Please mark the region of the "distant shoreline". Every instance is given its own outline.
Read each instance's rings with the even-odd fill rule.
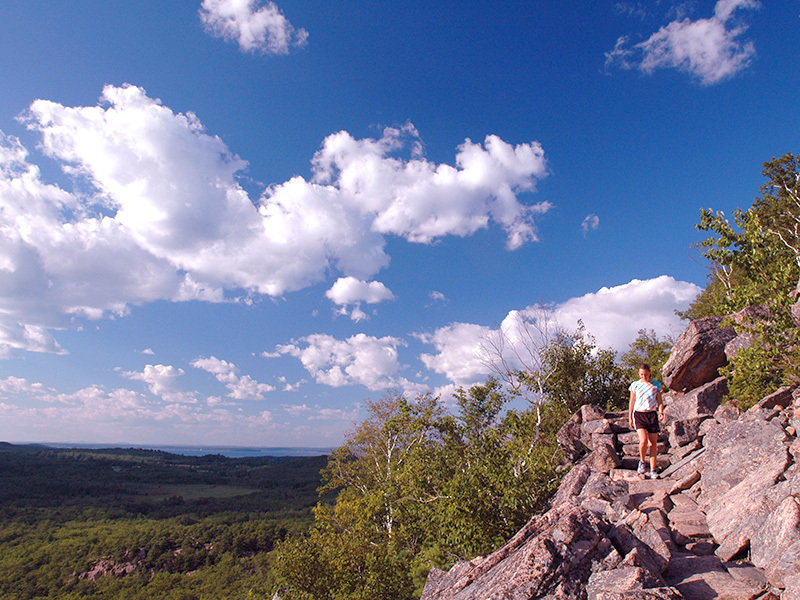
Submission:
[[[129,449],[163,451],[168,453],[189,456],[221,455],[230,458],[262,457],[266,456],[279,457],[298,457],[321,456],[329,454],[334,448],[304,447],[266,447],[215,445],[152,445],[130,444],[123,443],[117,444],[83,443],[33,442],[13,442],[12,445],[29,446],[39,446],[47,448],[64,449]]]

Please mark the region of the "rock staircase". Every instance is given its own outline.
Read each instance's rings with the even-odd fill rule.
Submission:
[[[685,600],[751,600],[759,598],[769,599],[767,579],[761,571],[746,561],[726,562],[714,555],[715,545],[704,514],[697,504],[697,488],[693,486],[700,480],[692,474],[680,480],[671,475],[658,480],[643,480],[633,471],[619,470],[611,476],[628,481],[631,500],[656,528],[668,551],[667,566],[662,576],[667,586],[676,589]]]
[[[623,452],[619,468],[610,469],[609,475],[612,480],[627,482],[631,504],[637,507],[632,514],[643,513],[655,528],[665,547],[666,568],[662,575],[666,585],[677,590],[685,600],[749,600],[769,598],[768,583],[764,573],[746,561],[726,562],[713,554],[716,547],[704,513],[697,502],[700,491],[700,474],[694,464],[706,451],[697,444],[689,444],[689,454],[685,454],[687,447],[671,447],[668,429],[660,435],[658,466],[661,474],[658,480],[642,478],[635,470],[638,465],[638,435],[627,426],[627,413],[604,413],[603,418],[608,421],[617,439],[617,447]]]
[[[663,470],[659,479],[644,479],[637,474],[638,438],[628,427],[626,413],[608,413],[595,406],[583,406],[561,429],[556,438],[570,468],[553,498],[548,511],[531,519],[509,542],[493,554],[458,563],[447,572],[432,569],[420,600],[800,600],[800,388],[782,388],[744,413],[721,403],[728,391],[725,379],[718,376],[717,368],[725,363],[727,354],[753,341],[722,325],[722,318],[711,317],[692,322],[678,341],[663,372],[665,384],[678,392],[665,394],[665,426],[660,437],[659,468]]]
[[[644,478],[636,472],[639,451],[625,413],[606,413],[594,406],[584,406],[563,428],[560,441],[566,454],[580,457],[553,498],[550,511],[531,520],[510,542],[492,555],[457,564],[450,572],[432,571],[421,600],[530,600],[539,598],[569,600],[800,600],[800,585],[782,591],[770,582],[764,571],[747,560],[747,552],[735,552],[724,558],[717,555],[721,547],[714,537],[707,516],[710,499],[704,497],[704,458],[708,452],[701,439],[716,426],[737,421],[727,407],[717,408],[717,418],[709,416],[699,421],[714,421],[704,426],[671,423],[663,432],[658,463],[662,472],[658,479]],[[757,406],[752,418],[766,425],[768,416]],[[800,493],[800,474],[796,468],[786,472],[797,479],[793,489]],[[800,519],[795,525],[800,550]],[[692,429],[695,434],[686,436],[674,433]],[[788,447],[786,440],[780,440],[771,431],[776,442]],[[706,488],[716,481],[706,474]],[[800,456],[800,441],[791,445]],[[730,465],[719,469],[723,476]],[[741,470],[749,468],[741,461]]]

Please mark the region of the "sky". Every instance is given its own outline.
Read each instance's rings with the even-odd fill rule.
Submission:
[[[642,329],[677,337],[686,326],[674,313],[687,307],[707,282],[708,268],[697,245],[705,236],[695,228],[702,207],[727,213],[750,206],[763,182],[761,163],[798,148],[800,1],[449,1],[185,0],[181,2],[80,0],[4,0],[0,13],[0,441],[18,442],[333,447],[365,416],[365,401],[390,393],[435,394],[450,403],[454,389],[486,380],[489,343],[503,332],[510,365],[519,325],[556,324],[572,332],[580,319],[600,347],[624,352]]]

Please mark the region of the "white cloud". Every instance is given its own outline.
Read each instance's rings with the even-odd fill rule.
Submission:
[[[382,283],[377,281],[367,282],[359,280],[353,277],[346,277],[338,279],[330,289],[326,292],[326,296],[333,302],[340,305],[356,304],[363,301],[372,304],[394,299],[393,293]]]
[[[219,382],[224,383],[229,392],[228,397],[238,400],[263,400],[265,394],[275,390],[274,386],[258,382],[247,375],[239,376],[237,367],[232,363],[212,356],[208,358],[198,358],[191,362],[191,366],[208,372],[214,375]]]
[[[337,420],[342,421],[355,422],[359,416],[359,412],[355,410],[333,409],[327,408],[320,408],[308,417],[309,421],[321,420],[324,421]]]
[[[262,6],[260,0],[203,0],[199,13],[202,22],[207,32],[216,37],[222,38],[227,41],[237,43],[243,52],[270,54],[287,54],[291,47],[304,47],[309,33],[303,29],[295,29],[274,3],[268,2]]]
[[[625,351],[641,329],[654,330],[659,336],[670,335],[677,337],[685,328],[686,324],[675,314],[675,310],[685,310],[701,290],[698,286],[692,283],[677,281],[667,275],[648,280],[633,280],[626,284],[609,288],[601,288],[598,292],[571,299],[555,308],[556,321],[566,328],[573,328],[579,318],[583,321],[588,332],[594,335],[600,347],[610,347],[620,351]]]
[[[365,282],[353,277],[345,277],[338,279],[330,289],[326,292],[326,296],[333,302],[341,306],[340,314],[348,314],[348,306],[354,305],[348,316],[356,322],[369,318],[360,307],[361,302],[372,304],[394,299],[393,293],[382,283],[377,281]]]
[[[519,356],[525,356],[525,343],[542,344],[540,339],[525,340],[525,335],[538,336],[537,326],[525,327],[525,323],[539,318],[545,327],[558,325],[569,331],[574,330],[578,320],[582,320],[588,333],[592,334],[600,348],[612,348],[621,352],[626,351],[641,329],[654,330],[658,336],[670,335],[676,337],[685,329],[685,324],[675,314],[675,310],[685,310],[701,289],[694,284],[678,281],[668,275],[649,280],[633,280],[626,284],[600,290],[551,307],[534,306],[509,312],[500,325],[506,343],[502,351],[511,368],[520,368]],[[455,323],[436,330],[432,335],[419,335],[421,340],[436,347],[436,354],[423,354],[419,357],[428,368],[447,377],[449,381],[458,386],[468,386],[485,378],[491,372],[486,363],[487,340],[496,339],[498,329],[467,323]]]
[[[312,161],[312,180],[299,177],[267,188],[261,197],[253,201],[235,179],[247,163],[229,151],[220,138],[207,134],[195,114],[174,112],[136,86],[106,87],[98,107],[69,107],[41,99],[33,102],[25,118],[29,129],[41,135],[41,150],[74,178],[79,192],[71,193],[42,181],[40,172],[17,139],[0,134],[0,290],[0,358],[18,350],[62,352],[49,330],[71,326],[76,317],[99,318],[109,314],[125,314],[131,306],[159,300],[220,302],[241,295],[265,294],[276,296],[321,282],[332,272],[364,282],[388,265],[385,235],[399,235],[412,242],[428,243],[446,235],[468,235],[494,221],[506,230],[510,249],[537,238],[533,216],[550,209],[545,201],[531,206],[520,203],[516,195],[534,190],[537,179],[547,174],[543,151],[537,142],[513,146],[490,134],[482,145],[466,140],[458,149],[454,166],[430,163],[422,156],[420,139],[412,126],[386,129],[380,139],[356,139],[344,131],[327,137]],[[410,148],[410,159],[398,156]]]
[[[287,392],[295,392],[299,390],[307,381],[303,379],[293,383],[288,381],[285,376],[280,376],[276,379],[282,384],[283,384],[282,391]],[[280,353],[275,353],[272,355],[266,352],[261,355],[268,358],[274,358],[280,356]]]
[[[27,379],[10,376],[5,379],[0,381],[0,397],[18,397],[22,395],[41,395],[55,392],[55,390],[46,388],[40,383],[30,383]]]
[[[292,417],[305,417],[307,421],[322,421],[337,420],[353,422],[357,419],[359,415],[358,408],[344,409],[340,409],[324,408],[317,405],[310,407],[305,404],[300,405],[282,405],[283,410]]]
[[[446,296],[442,293],[438,291],[433,290],[429,292],[429,298],[435,301],[446,302],[447,300]]]
[[[292,416],[297,416],[302,415],[308,413],[311,409],[305,404],[300,405],[281,405],[285,412]]]
[[[637,68],[649,74],[659,68],[674,68],[692,75],[705,85],[715,84],[734,75],[747,67],[755,55],[755,49],[752,41],[742,41],[741,36],[748,27],[734,18],[737,10],[744,9],[758,9],[761,3],[756,0],[718,0],[712,17],[693,21],[687,18],[676,20],[662,27],[645,41],[635,45],[632,49],[628,48],[629,38],[625,36],[619,38],[614,49],[606,54],[606,65],[624,68]]]
[[[184,370],[166,365],[152,365],[148,364],[141,373],[137,372],[121,372],[122,376],[132,380],[144,382],[153,395],[159,397],[168,402],[187,403],[191,403],[196,402],[194,395],[183,391],[177,388],[176,380],[184,374]]]
[[[380,139],[357,140],[345,131],[329,136],[314,158],[314,183],[334,185],[341,193],[343,203],[355,207],[362,214],[373,214],[372,228],[381,233],[398,235],[414,242],[428,243],[445,235],[465,236],[487,226],[490,219],[501,225],[508,234],[507,245],[511,250],[537,238],[532,216],[548,211],[551,204],[544,202],[531,206],[519,204],[517,193],[534,190],[536,181],[547,174],[543,148],[536,142],[513,146],[493,135],[488,135],[482,146],[467,139],[458,149],[455,166],[433,164],[421,157],[417,132],[410,124],[401,129],[387,128]],[[392,153],[403,147],[408,139],[413,140],[411,160],[393,158]]]
[[[464,323],[454,323],[445,327],[437,329],[432,335],[419,336],[421,340],[434,346],[437,354],[422,354],[420,358],[427,368],[444,375],[453,383],[460,386],[468,386],[483,379],[491,372],[481,358],[482,354],[481,346],[483,341],[491,332],[490,328],[474,324]]]
[[[364,386],[371,390],[381,390],[394,387],[406,388],[413,385],[397,375],[401,368],[398,358],[397,347],[406,345],[402,339],[387,336],[378,338],[359,333],[342,341],[326,334],[314,334],[288,345],[277,346],[277,352],[298,358],[317,383],[335,387],[355,384]]]
[[[274,431],[275,425],[268,410],[254,415],[242,413],[237,405],[209,396],[204,403],[186,403],[149,398],[145,395],[128,389],[120,388],[109,391],[95,384],[70,393],[60,393],[43,385],[16,378],[0,379],[0,400],[6,393],[14,398],[9,402],[0,402],[0,422],[2,426],[1,438],[13,441],[37,440],[70,442],[125,443],[147,444],[163,443],[166,438],[178,443],[227,443],[234,438],[244,445],[261,443],[266,433]],[[165,381],[152,373],[140,373],[139,381]],[[24,395],[25,403],[16,404]]]
[[[585,217],[581,225],[581,228],[584,236],[586,236],[589,231],[594,231],[598,229],[600,224],[600,220],[598,216],[593,214],[590,214]]]

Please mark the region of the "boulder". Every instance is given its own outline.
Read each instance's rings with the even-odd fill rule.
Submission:
[[[699,449],[702,445],[700,439],[695,440],[683,446],[677,447],[673,446],[669,449],[671,464],[677,464],[685,457]]]
[[[734,359],[738,352],[749,347],[757,339],[754,335],[748,332],[744,332],[735,337],[725,345],[724,351],[726,358],[730,361]]]
[[[715,420],[720,423],[737,420],[741,413],[739,408],[731,404],[721,404],[715,411],[713,415]]]
[[[662,369],[663,382],[670,389],[683,392],[702,386],[718,377],[718,369],[726,364],[725,345],[737,336],[732,327],[723,327],[723,317],[705,317],[691,322],[678,339],[667,362]]]
[[[571,418],[567,420],[557,433],[556,438],[559,447],[567,460],[571,462],[575,462],[589,450],[581,440],[581,425],[582,421],[580,412],[576,412]]]
[[[669,491],[669,495],[674,495],[689,489],[700,480],[701,476],[699,472],[693,469],[689,474],[674,483]]]
[[[654,577],[647,569],[634,566],[631,567],[622,567],[607,571],[600,571],[592,574],[587,584],[586,589],[588,600],[596,600],[600,598],[606,598],[608,593],[620,593],[663,586],[663,579]]]
[[[708,433],[718,425],[717,420],[710,418],[702,421],[698,430],[697,438],[700,439],[704,438]]]
[[[723,377],[719,377],[685,394],[672,397],[669,403],[665,402],[664,419],[666,423],[676,420],[683,420],[701,416],[711,416],[715,414],[728,392],[727,380]]]
[[[605,414],[604,410],[600,406],[587,404],[582,406],[580,410],[581,413],[582,421],[585,422],[604,418]]]
[[[783,386],[757,403],[755,406],[764,409],[772,409],[776,408],[785,409],[792,405],[793,399],[792,394],[794,390],[788,386]]]
[[[706,510],[716,505],[719,498],[764,464],[774,460],[782,453],[786,455],[786,433],[778,424],[761,419],[755,414],[746,414],[742,419],[720,424],[706,435],[703,441],[706,452],[699,460],[700,470],[702,474],[702,490],[699,501],[702,510]]]
[[[550,501],[550,506],[557,506],[574,500],[582,491],[588,479],[592,473],[588,465],[584,464],[579,464],[574,467],[564,476],[558,489]]]
[[[616,436],[613,434],[592,434],[590,438],[590,448],[593,450],[597,449],[599,446],[607,444],[613,447],[611,448],[616,448],[617,440]]]
[[[530,521],[517,535],[498,551],[479,560],[456,564],[449,572],[444,573],[434,569],[423,590],[421,600],[528,600],[532,598],[545,598],[551,594],[566,598],[577,598],[591,573],[592,563],[602,561],[615,549],[605,538],[603,522],[587,510],[569,503],[555,507]]]
[[[580,427],[580,440],[582,444],[588,448],[591,448],[592,436],[599,434],[612,434],[611,423],[605,419],[598,419],[582,423]]]
[[[595,596],[595,600],[684,600],[684,596],[674,587],[663,587],[639,590],[619,591],[601,591]]]
[[[669,442],[671,447],[677,447],[684,446],[698,439],[701,423],[708,418],[704,416],[678,420],[670,422],[667,428],[669,435]]]
[[[621,467],[621,459],[612,445],[605,443],[597,446],[586,459],[587,464],[595,471],[603,473],[608,473],[613,469]]]
[[[723,560],[731,560],[750,545],[752,537],[762,528],[770,515],[789,493],[788,485],[776,485],[789,464],[788,451],[784,448],[774,456],[766,460],[740,482],[720,497],[706,512],[708,527],[715,540],[719,545],[715,553]]]
[[[785,579],[785,587],[782,595],[781,596],[781,600],[800,600],[800,575],[793,575]]]
[[[800,506],[797,499],[792,496],[788,496],[768,515],[763,525],[751,538],[751,559],[754,565],[765,570],[770,581],[780,587],[785,587],[785,578],[793,575],[800,574]]]

